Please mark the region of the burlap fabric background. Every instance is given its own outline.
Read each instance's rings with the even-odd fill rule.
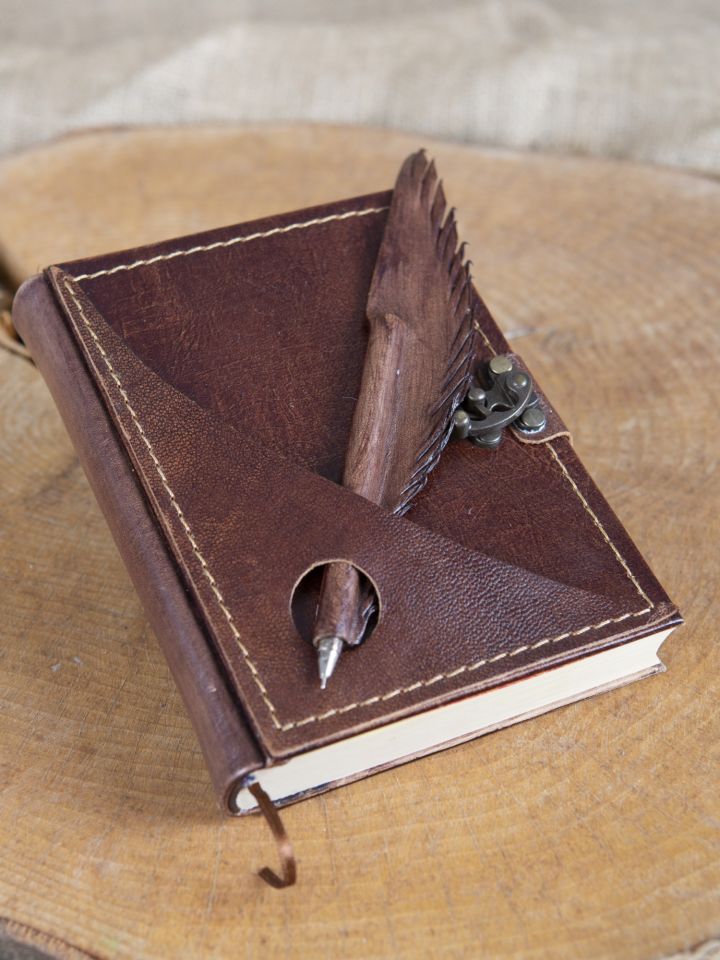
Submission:
[[[713,172],[720,170],[720,4],[715,0],[476,0],[294,0],[0,0],[0,152],[10,151],[77,128],[111,124],[298,119],[391,126],[430,135],[495,146],[611,156],[683,166]]]

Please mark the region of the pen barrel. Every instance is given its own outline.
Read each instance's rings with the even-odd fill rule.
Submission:
[[[401,319],[393,315],[369,318],[371,327],[360,392],[356,407],[347,449],[343,483],[346,488],[378,505],[391,506],[385,503],[388,468],[388,452],[398,425],[399,396],[405,385],[400,374],[408,331]],[[349,563],[336,562],[328,565],[323,576],[314,635],[315,646],[322,637],[337,636],[350,646],[355,646],[362,640],[370,610],[374,605],[374,592],[361,581],[360,572]]]
[[[324,572],[321,587],[315,629],[314,643],[325,637],[336,636],[343,640],[347,645],[354,646],[361,641],[364,630],[364,623],[360,614],[362,589],[359,572],[350,563],[336,562],[328,565]]]

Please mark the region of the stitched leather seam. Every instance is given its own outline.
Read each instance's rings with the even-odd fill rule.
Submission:
[[[486,346],[495,357],[497,355],[497,351],[495,350],[486,334],[479,324],[476,319],[473,323],[473,327],[479,334]]]
[[[547,446],[588,514],[639,593],[649,606],[635,612],[631,612],[552,637],[480,660],[391,691],[387,693],[284,724],[279,721],[277,711],[241,637],[217,584],[200,550],[190,527],[169,485],[162,467],[113,366],[74,292],[66,279],[64,285],[99,351],[138,432],[146,447],[163,486],[175,510],[194,553],[233,635],[271,716],[274,727],[283,732],[346,713],[358,708],[388,701],[396,697],[478,669],[483,666],[579,635],[649,613],[654,606],[605,530],[552,445]],[[489,349],[496,353],[483,331],[480,331]],[[354,214],[377,211],[353,211]]]
[[[217,582],[198,546],[194,536],[181,508],[178,503],[160,463],[122,384],[107,354],[69,283],[65,280],[64,285],[90,334],[118,390],[134,424],[150,456],[157,473],[179,519],[183,529],[221,610],[241,651],[264,701],[269,710],[275,727],[281,729],[276,710],[260,677],[258,671],[242,641],[231,614],[218,587]]]
[[[649,605],[649,610],[653,609],[655,605],[641,587],[638,580],[631,572],[627,563],[611,540],[599,519],[586,500],[550,441],[565,436],[572,442],[569,431],[563,431],[540,441],[546,446],[560,467],[565,478],[570,484],[574,492],[597,528],[643,600]],[[481,336],[485,344],[492,354],[496,356],[497,352],[476,320],[474,326],[476,330]]]
[[[548,442],[547,447],[561,469],[565,477],[570,484],[588,514],[626,573],[626,575],[634,585],[639,594],[649,606],[650,610],[655,606],[641,586],[638,580],[630,570],[626,561],[608,535],[604,527],[582,493],[552,445]]]
[[[564,633],[555,637],[543,639],[533,644],[525,645],[509,651],[459,667],[450,672],[438,674],[427,680],[419,681],[405,687],[395,689],[386,694],[377,696],[338,708],[332,709],[322,714],[282,725],[280,729],[284,731],[345,713],[357,708],[387,701],[401,694],[409,693],[421,688],[431,686],[441,681],[474,671],[487,664],[491,664],[506,658],[516,656],[524,652],[531,651],[550,644],[600,628],[649,613],[653,607],[648,607],[636,612],[632,612],[575,630]]]
[[[627,563],[605,530],[601,522],[590,506],[552,445],[548,442],[547,447],[561,468],[563,474],[620,564],[640,595],[648,605],[637,612],[631,612],[574,630],[568,631],[555,637],[545,638],[533,644],[526,644],[505,652],[457,668],[450,672],[438,674],[427,680],[419,681],[405,687],[395,689],[384,695],[380,695],[339,708],[333,709],[325,713],[282,725],[280,729],[287,730],[348,712],[356,708],[387,701],[401,694],[409,693],[421,688],[431,686],[441,681],[474,671],[487,664],[491,664],[530,651],[613,624],[650,613],[655,605],[642,589],[637,579],[631,572]]]
[[[98,271],[90,274],[82,274],[71,277],[76,281],[97,279],[102,276],[108,276],[121,271],[127,271],[159,262],[236,245],[321,224],[388,211],[389,207],[382,207],[350,211],[340,214],[335,214],[274,228],[267,231],[246,235],[238,236],[222,241],[217,241],[210,244],[197,246],[184,250],[177,250],[150,258],[137,260],[133,262]]]

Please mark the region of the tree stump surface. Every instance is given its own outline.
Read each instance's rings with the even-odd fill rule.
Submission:
[[[478,289],[567,422],[582,458],[687,620],[661,652],[669,672],[298,804],[283,813],[300,862],[297,887],[277,893],[255,875],[276,854],[263,820],[221,817],[182,704],[42,379],[21,353],[0,348],[0,418],[2,627],[0,653],[0,917],[0,956],[131,958],[447,958],[641,960],[668,955],[720,934],[719,603],[720,488],[717,483],[720,329],[720,183],[686,173],[606,162],[487,151],[430,142],[472,259]],[[109,130],[82,134],[0,162],[0,264],[9,289],[47,264],[390,187],[402,158],[421,144],[413,137],[375,130],[303,126]]]

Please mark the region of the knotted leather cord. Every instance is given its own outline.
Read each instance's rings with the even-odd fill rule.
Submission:
[[[275,806],[268,795],[256,781],[248,786],[249,791],[256,800],[259,808],[267,823],[276,842],[282,870],[282,877],[278,876],[271,868],[265,867],[259,871],[259,876],[272,887],[280,889],[293,885],[296,881],[297,872],[294,851],[279,814]]]

